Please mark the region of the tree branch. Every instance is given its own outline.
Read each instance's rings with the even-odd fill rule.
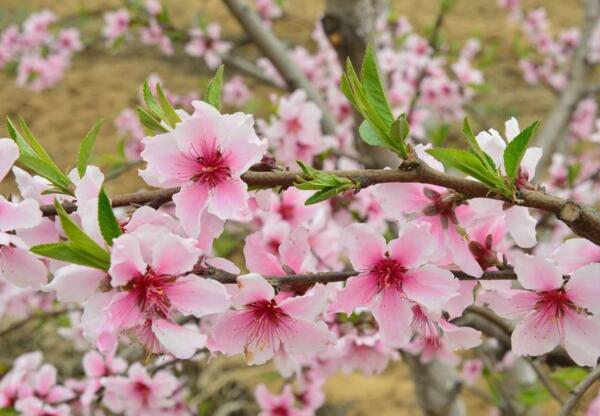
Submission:
[[[335,119],[321,96],[294,61],[290,58],[284,45],[273,33],[270,29],[265,26],[257,14],[241,0],[223,0],[223,2],[228,8],[231,13],[238,21],[244,29],[247,34],[253,39],[255,44],[272,63],[289,86],[294,89],[302,89],[306,91],[308,98],[320,107],[323,116],[322,123],[324,133],[329,134],[334,134],[336,125]]]
[[[570,395],[568,399],[563,407],[560,412],[559,416],[567,416],[571,414],[575,407],[577,403],[583,395],[594,383],[600,379],[600,366],[598,366],[589,373],[587,377],[571,390]]]
[[[489,198],[514,203],[495,193],[482,183],[437,171],[421,161],[404,161],[398,170],[385,169],[375,170],[328,171],[328,173],[351,179],[359,184],[361,189],[370,186],[381,183],[418,183],[436,185],[453,190],[463,195],[466,199],[477,198]],[[578,235],[600,245],[600,214],[592,208],[574,201],[547,194],[541,190],[523,190],[519,198],[518,205],[541,210],[554,214]],[[242,175],[242,180],[250,186],[262,188],[287,187],[293,186],[300,174],[295,172],[283,171],[261,172],[249,171]],[[118,207],[147,204],[156,201],[164,202],[170,200],[173,194],[178,193],[178,187],[113,196],[112,201],[113,207]],[[44,216],[57,215],[54,207],[50,205],[42,205],[41,209]],[[63,205],[68,212],[76,211],[76,204],[68,202]]]

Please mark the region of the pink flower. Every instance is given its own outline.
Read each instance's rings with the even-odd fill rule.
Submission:
[[[140,174],[148,181],[160,187],[181,186],[181,190],[173,197],[176,207],[176,214],[190,236],[195,237],[199,236],[202,216],[205,210],[224,220],[229,219],[242,220],[246,214],[249,198],[246,185],[239,177],[254,164],[260,161],[266,149],[266,142],[259,140],[254,130],[252,117],[242,113],[228,114],[221,114],[211,106],[203,102],[193,101],[195,111],[192,116],[177,124],[173,131],[145,139],[145,149],[141,156],[147,163],[147,168]]]
[[[221,29],[219,24],[215,23],[211,23],[205,29],[195,28],[189,30],[190,41],[185,46],[185,51],[190,55],[196,57],[202,57],[209,68],[214,69],[220,65],[222,60],[222,56],[230,50],[233,46],[231,42],[224,41],[220,39],[220,35]]]
[[[435,246],[429,234],[427,226],[409,223],[404,228],[398,238],[386,245],[385,239],[365,224],[354,224],[347,227],[344,242],[349,251],[349,257],[354,269],[361,273],[357,276],[349,279],[345,288],[338,293],[337,306],[343,312],[350,313],[356,308],[362,306],[370,307],[380,329],[382,340],[392,347],[402,347],[409,342],[411,335],[410,327],[413,315],[411,302],[416,302],[434,310],[440,310],[452,297],[457,295],[458,285],[451,272],[426,263],[430,259]]]
[[[339,339],[337,348],[341,350],[338,358],[341,369],[344,373],[349,374],[357,370],[368,376],[381,373],[388,365],[390,359],[395,360],[398,358],[397,352],[386,345],[377,335],[373,336],[359,336],[355,334],[350,334]]]
[[[482,376],[482,371],[484,366],[482,361],[478,359],[469,359],[464,361],[462,368],[461,376],[463,380],[469,385],[474,384],[477,379]]]
[[[223,87],[223,99],[224,103],[231,106],[240,107],[244,105],[247,102],[251,95],[251,92],[245,84],[243,78],[240,76],[235,76],[225,83]]]
[[[248,363],[253,365],[263,364],[277,354],[304,357],[310,357],[324,350],[334,342],[324,322],[314,322],[324,308],[326,301],[325,294],[317,288],[303,296],[289,297],[281,301],[276,298],[273,287],[260,275],[252,273],[238,277],[239,292],[233,297],[234,311],[226,312],[219,320],[213,329],[208,345],[211,350],[219,351],[229,355],[244,353]]]
[[[128,30],[131,19],[129,12],[125,9],[120,9],[113,12],[108,12],[104,14],[105,25],[102,31],[104,37],[106,38],[108,42],[112,42],[118,38],[126,34]]]
[[[160,413],[161,409],[173,405],[172,397],[177,387],[177,379],[172,375],[164,371],[157,372],[154,376],[150,376],[145,368],[140,363],[134,363],[129,369],[127,377],[112,377],[108,378],[103,381],[107,394],[104,395],[103,404],[107,406],[112,412],[119,413],[124,412],[125,415],[130,416],[146,414],[151,415]]]
[[[600,322],[595,314],[600,313],[600,305],[597,301],[600,291],[596,282],[600,269],[600,264],[594,263],[576,270],[565,284],[557,268],[542,258],[530,256],[518,256],[513,261],[518,280],[524,290],[513,290],[505,291],[505,296],[498,296],[489,302],[492,309],[500,315],[510,319],[519,319],[512,336],[512,349],[515,354],[522,356],[537,356],[547,353],[559,345],[564,346],[567,352],[579,366],[594,366],[600,353]]]
[[[17,145],[13,140],[9,139],[0,139],[0,182],[2,182],[8,173],[15,162],[19,157],[19,149]]]
[[[308,416],[309,413],[294,408],[294,395],[289,384],[286,384],[281,394],[279,395],[275,395],[270,393],[264,383],[257,386],[255,393],[255,397],[261,409],[259,416]]]
[[[600,247],[586,239],[580,238],[571,238],[560,245],[556,250],[553,257],[557,266],[562,273],[570,273],[583,266],[596,262],[600,262]]]
[[[125,234],[114,240],[111,256],[111,265],[109,271],[112,286],[120,289],[106,310],[111,324],[116,328],[133,330],[151,352],[159,353],[166,351],[178,358],[190,358],[197,349],[204,346],[205,336],[196,331],[179,325],[175,323],[176,312],[197,317],[224,312],[229,306],[229,298],[223,285],[214,280],[203,279],[193,274],[189,274],[198,260],[200,252],[194,245],[194,241],[163,232],[161,238],[149,238],[154,234],[146,234],[140,230],[132,234]]]

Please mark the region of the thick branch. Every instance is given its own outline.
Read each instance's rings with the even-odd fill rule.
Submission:
[[[363,188],[381,183],[421,183],[441,186],[458,192],[468,199],[473,198],[489,198],[503,200],[502,196],[496,194],[480,182],[447,174],[440,172],[417,160],[403,163],[399,170],[370,170],[332,171],[328,172],[341,177],[349,178],[358,183]],[[520,197],[519,205],[542,210],[553,214],[571,228],[574,233],[595,243],[600,245],[600,214],[592,208],[576,202],[551,195],[539,190],[525,190]],[[242,175],[242,179],[250,186],[263,188],[286,187],[293,186],[299,174],[294,172],[284,171],[263,172],[249,171]],[[166,202],[178,191],[177,187],[113,196],[111,205],[118,207],[147,204],[155,201]],[[45,216],[56,215],[54,207],[50,205],[45,205],[40,208]],[[65,209],[71,212],[76,209],[76,205],[72,203],[64,203]]]
[[[597,366],[593,371],[570,392],[570,396],[561,410],[559,416],[566,416],[570,415],[575,408],[577,403],[583,395],[594,383],[600,379],[600,366]]]
[[[323,131],[327,134],[335,134],[336,121],[323,99],[313,85],[306,77],[296,63],[290,58],[284,45],[263,23],[258,15],[246,4],[241,0],[223,0],[223,2],[242,26],[247,34],[253,39],[255,44],[272,63],[289,86],[295,89],[301,89],[305,90],[309,99],[319,106],[323,114]]]

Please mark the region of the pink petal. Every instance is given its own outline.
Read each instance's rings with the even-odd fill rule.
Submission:
[[[246,171],[254,164],[260,161],[267,148],[267,142],[259,140],[253,128],[254,121],[252,116],[241,113],[230,114],[222,115],[219,125],[219,136],[223,139],[221,140],[222,150],[227,154],[227,161],[232,171],[236,174],[240,174]]]
[[[468,349],[474,348],[478,346],[482,343],[482,336],[481,332],[469,327],[457,326],[445,320],[440,320],[438,323],[446,336],[453,349],[459,348]]]
[[[31,228],[41,223],[42,217],[38,202],[32,199],[27,199],[17,203],[8,202],[4,197],[0,196],[0,231],[8,231],[20,228]]]
[[[536,236],[536,229],[537,221],[529,213],[529,209],[526,207],[518,206],[514,206],[506,210],[506,222],[509,233],[519,247],[526,248],[530,248],[536,245],[537,241]]]
[[[295,318],[311,320],[315,320],[318,315],[323,312],[327,304],[328,299],[327,296],[328,295],[327,290],[324,285],[317,285],[312,291],[302,296],[296,296],[288,298],[279,303],[280,309],[290,316]]]
[[[255,392],[255,399],[262,409],[270,409],[274,407],[280,403],[277,399],[277,396],[271,394],[267,388],[264,384],[261,384],[256,387]]]
[[[355,308],[369,305],[379,290],[378,280],[376,276],[370,273],[365,275],[361,275],[348,279],[345,288],[338,292],[335,304],[336,309],[349,315]]]
[[[473,291],[478,282],[474,281],[459,281],[459,295],[453,297],[445,304],[444,308],[449,314],[450,319],[456,318],[461,316],[464,310],[474,302],[474,296]]]
[[[536,168],[538,163],[542,156],[543,152],[542,148],[538,147],[531,147],[526,150],[521,163],[521,166],[526,173],[527,171],[530,181],[535,177]]]
[[[179,192],[174,195],[172,199],[175,204],[175,210],[177,218],[179,218],[184,229],[190,237],[195,238],[199,236],[201,231],[201,215],[205,208],[208,202],[209,192],[208,186],[200,182],[192,182],[190,183],[185,183],[181,188]]]
[[[200,333],[194,330],[161,319],[152,321],[152,331],[164,349],[178,359],[188,359],[192,357],[198,349],[203,348],[206,344],[206,335]]]
[[[186,315],[190,314],[198,317],[202,317],[206,315],[225,312],[229,308],[230,304],[229,296],[224,286],[220,283],[214,280],[201,278],[192,274],[180,278],[166,289],[165,291],[173,307]]]
[[[432,265],[427,265],[418,269],[408,271],[405,275],[403,281],[403,290],[408,298],[425,306],[432,311],[439,311],[453,296],[457,296],[459,287],[458,282],[450,271],[441,269]]]
[[[362,271],[371,267],[380,260],[384,258],[387,248],[385,240],[381,235],[377,233],[367,224],[354,224],[345,228],[342,242],[347,248],[349,252],[349,258],[355,270]]]
[[[389,243],[389,248],[390,256],[397,261],[404,267],[409,269],[418,267],[426,263],[436,246],[436,243],[429,232],[429,224],[424,223],[420,224],[412,223],[408,223],[402,230],[398,238]]]
[[[247,269],[252,272],[258,273],[262,275],[273,276],[285,275],[285,273],[282,269],[277,258],[271,253],[267,252],[262,242],[262,232],[259,231],[247,236],[245,240],[245,244],[243,250]]]
[[[57,371],[55,367],[48,364],[44,364],[38,371],[35,378],[35,386],[36,392],[43,396],[49,393],[52,386],[56,385],[57,377]]]
[[[210,337],[208,341],[209,350],[222,352],[227,355],[234,355],[243,353],[254,328],[255,316],[253,312],[248,311],[242,312],[230,311],[224,313],[214,326]]]
[[[180,185],[190,180],[198,171],[198,164],[193,158],[189,157],[179,149],[172,133],[169,132],[144,139],[144,150],[141,154],[142,159],[147,163],[147,168],[139,173],[144,178],[156,178],[148,182],[152,185],[163,187],[172,187]]]
[[[108,271],[111,277],[111,284],[115,287],[124,285],[136,276],[145,273],[146,269],[146,264],[142,256],[139,240],[131,234],[124,234],[113,241],[113,246],[111,256],[111,265]]]
[[[17,144],[13,140],[9,139],[0,139],[0,182],[3,180],[16,160],[19,158],[19,150]]]
[[[503,166],[503,154],[506,144],[500,135],[499,132],[493,129],[488,130],[490,131],[484,131],[477,134],[476,140],[481,148],[485,153],[491,157],[497,167]]]
[[[383,210],[388,218],[401,218],[404,213],[419,212],[432,202],[424,195],[423,190],[424,186],[420,184],[408,183],[395,183],[393,184],[383,184],[377,185],[372,188],[372,193],[379,202]],[[427,186],[433,189],[438,189],[438,187],[432,186]]]
[[[560,288],[563,284],[563,280],[562,276],[555,267],[546,260],[540,257],[536,257],[528,255],[517,256],[513,259],[514,269],[520,284],[526,289],[540,291],[547,291]]]
[[[509,319],[516,319],[533,310],[535,305],[540,298],[537,293],[525,290],[507,290],[505,291],[486,291],[479,294],[477,298],[484,304],[488,305],[495,313],[502,317]]]
[[[309,242],[309,232],[307,228],[303,227],[299,227],[291,233],[288,238],[283,241],[279,248],[279,251],[282,263],[290,268],[295,272],[298,273],[303,270],[302,265],[310,253],[311,248]]]
[[[190,239],[184,239],[174,234],[167,234],[159,241],[154,246],[152,250],[152,266],[155,273],[167,275],[179,275],[192,270],[199,258],[201,251],[195,247],[194,241]]]
[[[466,273],[475,277],[480,277],[483,273],[483,271],[473,256],[468,247],[468,243],[461,237],[453,225],[449,225],[447,230],[448,242],[448,247],[452,255],[452,261]]]
[[[115,295],[111,303],[105,308],[112,325],[117,328],[127,329],[141,323],[143,317],[138,305],[136,293],[131,292],[120,292]]]
[[[270,300],[275,296],[275,292],[272,286],[261,276],[255,273],[249,273],[249,274],[238,276],[237,281],[239,289],[233,300],[234,307],[238,308],[251,303],[261,300]]]
[[[581,267],[590,263],[600,261],[600,247],[586,239],[580,238],[573,238],[566,241],[558,248],[553,256],[559,269],[564,273],[570,273]]]
[[[580,366],[584,366],[595,367],[600,353],[600,323],[598,317],[588,317],[570,310],[564,317],[564,327],[565,331],[564,338],[564,345],[567,352],[572,359]]]
[[[38,259],[30,252],[20,247],[4,246],[0,248],[0,273],[12,284],[19,287],[30,287],[36,289],[47,282],[47,270],[43,262]]]
[[[105,272],[97,269],[76,265],[68,265],[57,270],[54,274],[54,278],[45,288],[56,291],[57,299],[61,302],[82,302],[95,293],[101,281],[108,276]]]
[[[572,275],[565,286],[567,296],[576,305],[587,309],[594,314],[600,314],[600,285],[598,285],[598,279],[600,276],[600,263],[593,263],[576,270]]]
[[[240,220],[244,218],[244,212],[248,207],[248,203],[249,195],[247,191],[247,185],[241,179],[231,178],[216,186],[211,192],[212,194],[209,200],[208,209],[209,212],[223,220],[233,219]]]
[[[217,128],[221,115],[215,108],[201,101],[195,101],[193,104],[196,110],[191,117],[179,123],[172,133],[175,137],[176,142],[181,152],[189,154],[196,154],[208,145],[212,146],[215,141],[219,139],[217,132]]]
[[[281,328],[280,332],[282,339],[282,347],[289,355],[298,356],[305,358],[310,358],[321,352],[325,351],[327,347],[335,343],[335,339],[328,329],[326,324],[322,321],[317,323],[311,322],[301,319],[294,319]]]
[[[523,356],[538,356],[549,352],[557,346],[560,341],[558,323],[551,317],[534,312],[529,315],[519,322],[513,331],[511,339],[512,346],[512,350],[516,355]]]
[[[86,375],[89,377],[99,377],[104,376],[106,371],[106,367],[104,363],[104,359],[101,354],[96,351],[88,351],[84,356],[82,360],[82,364]]]
[[[378,324],[382,340],[388,346],[392,348],[400,348],[409,343],[412,334],[411,325],[413,314],[410,303],[402,296],[401,292],[394,289],[385,289],[379,296],[372,309],[372,312]]]

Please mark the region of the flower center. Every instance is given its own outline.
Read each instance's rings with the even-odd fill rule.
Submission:
[[[379,289],[380,290],[391,288],[402,289],[402,282],[404,274],[407,270],[395,260],[388,257],[385,257],[373,266],[371,271],[377,276]]]
[[[289,133],[296,133],[300,131],[302,127],[302,126],[298,118],[295,117],[291,119],[286,121],[286,129],[287,129]]]
[[[294,214],[294,210],[295,210],[293,205],[284,203],[281,203],[279,207],[278,212],[282,218],[282,219],[287,221],[292,219]]]
[[[141,397],[143,403],[147,405],[148,401],[151,391],[150,387],[145,384],[145,383],[138,381],[133,384],[133,389],[137,395]]]
[[[289,414],[288,409],[285,407],[280,405],[270,410],[272,411],[269,413],[273,416],[288,416]]]
[[[540,297],[535,306],[536,310],[543,313],[544,315],[553,317],[556,319],[562,319],[564,316],[567,310],[576,308],[563,289],[557,289],[555,290],[547,291],[540,293]]]
[[[164,318],[168,317],[168,312],[172,304],[164,291],[177,279],[173,276],[165,275],[158,275],[148,266],[145,273],[137,276],[129,282],[125,289],[134,292],[136,296],[136,300],[141,311],[151,317],[157,315]]]
[[[254,302],[248,305],[248,308],[253,311],[257,322],[260,324],[267,323],[274,324],[278,322],[283,318],[287,316],[279,307],[275,299],[269,300],[262,300]]]
[[[214,188],[231,177],[231,171],[226,158],[222,151],[218,148],[211,149],[208,149],[201,154],[194,155],[198,165],[198,170],[192,178],[192,180],[207,184],[211,189]]]

